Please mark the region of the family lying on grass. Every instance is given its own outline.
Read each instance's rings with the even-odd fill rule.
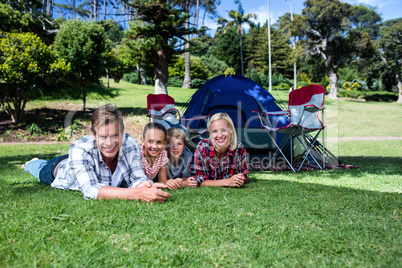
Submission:
[[[171,127],[168,131],[159,123],[148,123],[144,129],[141,148],[133,137],[124,132],[123,114],[115,106],[108,104],[98,108],[91,117],[92,133],[77,140],[70,146],[69,154],[54,158],[49,161],[34,158],[23,165],[23,169],[42,182],[50,185],[55,188],[74,190],[80,190],[86,199],[109,199],[116,198],[120,199],[139,200],[147,202],[164,202],[171,194],[161,189],[177,189],[182,187],[215,186],[241,187],[247,180],[248,166],[246,160],[246,152],[242,144],[238,142],[233,123],[229,116],[224,113],[218,113],[211,117],[208,124],[210,135],[209,140],[202,140],[197,146],[193,155],[185,149],[186,141],[186,134],[180,129]]]

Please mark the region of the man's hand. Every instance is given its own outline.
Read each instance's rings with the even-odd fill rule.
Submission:
[[[164,189],[169,187],[168,186],[162,183],[155,183],[151,185],[148,184],[143,187],[134,189],[138,189],[139,200],[146,202],[151,203],[157,202],[162,203],[169,197],[171,197],[171,194],[163,191],[160,189]]]
[[[150,181],[145,181],[141,183],[136,186],[136,188],[144,187],[148,187],[148,188],[152,187],[152,182]]]

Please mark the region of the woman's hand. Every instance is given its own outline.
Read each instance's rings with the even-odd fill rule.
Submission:
[[[198,183],[194,177],[189,177],[185,179],[184,179],[182,183],[182,186],[185,187],[196,188],[198,185]]]
[[[228,186],[231,187],[241,187],[245,182],[245,177],[244,175],[240,173],[241,174],[236,174],[232,176],[232,177],[228,179]]]

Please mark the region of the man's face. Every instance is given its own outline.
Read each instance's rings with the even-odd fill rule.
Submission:
[[[121,133],[119,128],[119,124],[116,120],[116,122],[103,125],[99,125],[96,129],[96,134],[93,134],[94,138],[101,153],[102,157],[104,161],[112,161],[116,156],[122,144],[123,133]]]

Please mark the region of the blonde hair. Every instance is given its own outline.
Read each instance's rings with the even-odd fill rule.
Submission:
[[[228,123],[230,130],[231,128],[232,134],[231,132],[230,142],[231,150],[233,150],[237,149],[237,136],[233,122],[229,115],[226,113],[216,113],[218,114],[214,114],[209,120],[208,125],[208,129],[211,134],[211,131],[211,124],[216,121],[223,119],[224,120]],[[209,140],[211,139],[211,135],[210,136]]]
[[[186,143],[187,137],[186,138],[186,133],[182,130],[178,128],[174,127],[167,129],[167,139],[168,141],[171,137],[175,137],[176,139],[180,139],[185,143]]]

